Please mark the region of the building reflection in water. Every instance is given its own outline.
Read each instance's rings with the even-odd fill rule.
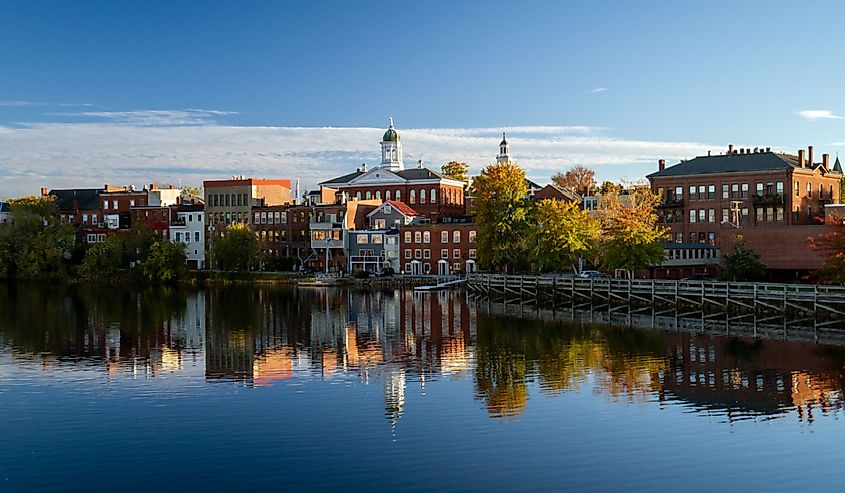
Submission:
[[[407,408],[408,385],[417,386],[423,395],[427,384],[442,378],[472,381],[474,397],[492,417],[509,420],[519,417],[530,404],[530,398],[551,398],[565,392],[590,392],[620,403],[649,402],[684,406],[699,413],[723,416],[728,421],[753,417],[792,415],[807,422],[842,410],[845,352],[841,347],[777,340],[765,340],[676,331],[652,331],[557,320],[548,316],[517,316],[470,299],[462,292],[417,293],[405,290],[300,289],[227,286],[200,291],[175,289],[113,290],[0,285],[0,356],[6,364],[51,371],[96,371],[113,377],[150,378],[173,374],[248,387],[268,387],[299,379],[346,379],[383,388],[384,414],[394,429]]]

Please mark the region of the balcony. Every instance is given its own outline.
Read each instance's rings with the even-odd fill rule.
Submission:
[[[323,222],[313,222],[310,224],[311,232],[311,247],[314,248],[344,248],[343,231],[341,223]]]
[[[830,204],[834,203],[832,197],[826,196],[822,196],[818,198],[819,203],[823,205]]]
[[[755,206],[760,205],[784,205],[784,194],[780,193],[775,193],[773,194],[761,194],[763,195],[755,194],[752,198],[752,202]]]
[[[666,197],[657,207],[662,209],[677,208],[682,208],[684,205],[684,199],[680,197],[676,198],[677,197]]]

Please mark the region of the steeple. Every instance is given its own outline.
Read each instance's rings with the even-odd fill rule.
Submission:
[[[382,158],[381,167],[386,167],[395,171],[400,171],[404,169],[402,154],[402,144],[398,132],[395,130],[392,117],[389,117],[389,127],[383,136],[381,144],[382,150]]]
[[[499,145],[499,153],[496,158],[497,164],[504,163],[510,163],[509,149],[509,145],[506,139],[505,133],[503,131],[503,138]]]
[[[832,171],[835,173],[843,173],[843,171],[838,155],[837,156]]]

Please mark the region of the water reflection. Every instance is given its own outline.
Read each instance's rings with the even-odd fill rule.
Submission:
[[[468,298],[461,292],[417,293],[399,290],[367,291],[228,286],[200,291],[171,288],[140,290],[0,284],[0,379],[28,369],[61,376],[82,370],[118,377],[154,379],[161,376],[186,377],[249,388],[285,385],[300,379],[339,380],[380,387],[386,419],[394,426],[406,411],[407,388],[447,378],[472,382],[474,397],[491,417],[508,421],[523,416],[531,401],[587,392],[621,404],[680,405],[693,412],[733,420],[791,415],[808,423],[842,409],[845,353],[841,347],[676,331],[652,331],[556,320],[554,316],[514,316]]]

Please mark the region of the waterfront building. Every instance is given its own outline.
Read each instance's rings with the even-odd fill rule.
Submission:
[[[435,223],[414,223],[400,228],[400,260],[403,274],[416,275],[446,275],[476,271],[476,225],[467,218],[445,218],[443,222]]]
[[[290,180],[275,180],[246,178],[242,176],[224,180],[204,180],[204,199],[207,224],[218,233],[222,233],[228,224],[244,224],[252,226],[252,208],[256,206],[266,206],[291,204],[291,188]]]
[[[828,154],[823,154],[820,163],[814,160],[813,148],[802,149],[795,155],[772,151],[768,148],[736,149],[731,145],[724,154],[700,156],[666,168],[665,160],[660,160],[658,171],[648,175],[652,190],[663,197],[658,211],[661,223],[671,230],[671,242],[666,244],[664,265],[653,270],[653,276],[673,278],[696,274],[716,275],[721,255],[732,252],[735,235],[742,235],[748,246],[759,253],[766,266],[771,280],[795,281],[820,266],[823,258],[807,247],[807,238],[824,232],[824,206],[840,202],[840,182],[844,174],[838,160],[831,166]]]
[[[339,204],[324,204],[312,207],[309,222],[311,255],[304,261],[317,270],[345,271],[348,267],[348,263],[350,231],[365,230],[367,223],[367,215],[380,205],[380,200],[370,200],[349,200]]]
[[[169,226],[169,236],[171,241],[184,244],[186,255],[186,261],[189,268],[196,269],[205,269],[206,226],[205,219],[204,204],[200,203],[184,204],[171,206],[172,214],[172,221]]]
[[[386,201],[393,200],[407,203],[420,214],[435,220],[440,217],[465,214],[464,189],[465,183],[448,177],[439,172],[424,167],[421,159],[414,168],[405,168],[402,156],[402,141],[391,120],[390,126],[384,134],[381,144],[382,150],[382,160],[378,167],[370,168],[365,164],[359,166],[355,172],[334,178],[320,183],[322,200],[327,202],[327,196],[335,194],[338,198],[334,201],[340,201],[344,196],[350,199]]]

